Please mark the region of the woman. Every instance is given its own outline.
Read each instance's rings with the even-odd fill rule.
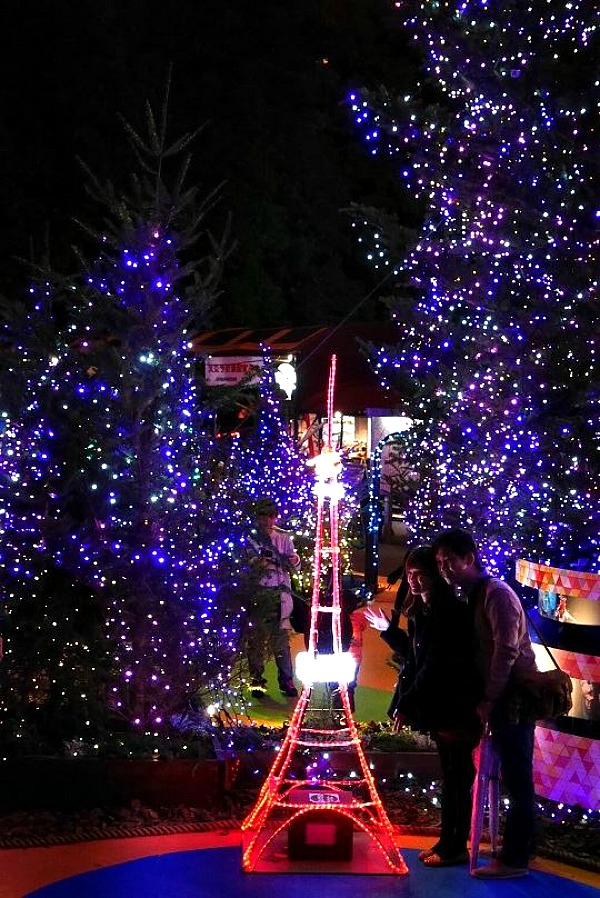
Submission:
[[[471,790],[475,773],[472,754],[482,732],[475,710],[480,693],[472,643],[472,626],[467,605],[459,600],[438,571],[435,554],[431,546],[421,546],[409,552],[405,561],[407,578],[410,591],[404,611],[408,620],[408,633],[390,623],[383,612],[370,609],[364,614],[394,651],[402,655],[405,660],[388,713],[393,720],[395,731],[407,724],[421,731],[430,733],[438,749],[442,767],[441,828],[439,841],[430,849],[420,853],[419,858],[426,866],[439,867],[468,862],[467,844],[471,813]]]

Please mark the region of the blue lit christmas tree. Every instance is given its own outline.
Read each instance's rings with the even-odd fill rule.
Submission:
[[[373,361],[383,380],[402,386],[414,425],[407,439],[407,452],[421,479],[410,521],[417,539],[425,539],[444,526],[464,526],[476,532],[491,565],[507,573],[519,555],[544,563],[599,569],[600,474],[599,467],[600,391],[597,370],[598,317],[599,171],[596,151],[600,89],[597,70],[600,13],[594,3],[535,0],[527,4],[486,0],[396,3],[399,16],[424,57],[425,75],[410,95],[392,99],[390,92],[354,92],[351,100],[356,122],[372,154],[392,154],[405,185],[425,210],[423,226],[412,250],[400,262],[389,237],[369,216],[356,221],[369,260],[396,281],[396,299],[388,300],[397,329],[397,345],[371,348]]]
[[[32,291],[32,308],[3,373],[4,386],[21,381],[24,394],[18,418],[12,402],[2,417],[0,483],[2,546],[0,573],[5,601],[6,651],[0,686],[0,710],[12,751],[20,740],[55,750],[65,738],[90,744],[111,732],[137,732],[156,744],[168,737],[178,719],[206,701],[235,699],[231,679],[242,616],[243,573],[239,545],[244,533],[240,514],[222,502],[218,526],[214,526],[212,493],[220,488],[223,450],[215,445],[189,340],[206,323],[217,292],[228,239],[213,240],[206,221],[216,197],[184,184],[190,160],[186,153],[194,134],[166,143],[166,103],[159,123],[147,107],[147,137],[126,126],[139,163],[129,191],[102,184],[89,172],[89,192],[105,212],[101,230],[86,229],[92,245],[89,262],[80,252],[80,268],[74,276],[46,279]],[[60,310],[61,325],[52,341],[31,340],[50,305]],[[19,362],[31,356],[24,379]]]

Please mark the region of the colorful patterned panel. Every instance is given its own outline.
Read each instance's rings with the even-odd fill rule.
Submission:
[[[563,650],[552,648],[552,653],[558,665],[573,678],[583,680],[589,679],[600,683],[600,656],[577,654]]]
[[[519,559],[516,565],[516,580],[524,585],[552,593],[558,593],[562,595],[591,600],[600,600],[600,575],[586,572],[555,568]]]
[[[538,796],[571,805],[579,805],[594,812],[600,810],[600,778],[598,774],[600,767],[600,742],[552,730],[537,726],[535,731],[534,772],[535,791]]]

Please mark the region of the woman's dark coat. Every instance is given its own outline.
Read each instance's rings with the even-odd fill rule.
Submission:
[[[392,625],[380,635],[394,651],[404,657],[405,661],[388,713],[391,718],[399,711],[413,728],[426,732],[477,730],[478,720],[475,709],[481,693],[474,657],[471,615],[467,604],[457,599],[449,586],[444,583],[436,587],[427,606],[417,597],[408,616],[408,633]]]

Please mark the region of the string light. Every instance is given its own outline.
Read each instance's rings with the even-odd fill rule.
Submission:
[[[113,229],[99,236],[97,258],[61,288],[67,296],[65,327],[56,329],[52,314],[58,288],[49,281],[30,288],[31,307],[17,335],[10,334],[13,362],[4,374],[3,406],[0,415],[0,576],[11,626],[4,659],[6,689],[0,689],[0,716],[16,740],[32,738],[38,751],[43,736],[31,719],[44,723],[46,709],[61,704],[62,739],[91,753],[108,731],[123,747],[134,733],[151,753],[158,754],[178,731],[200,717],[204,704],[233,713],[248,710],[238,655],[247,616],[248,575],[244,546],[252,526],[252,503],[260,494],[276,497],[284,521],[302,537],[310,526],[312,498],[305,474],[305,459],[297,452],[282,415],[270,368],[258,389],[260,404],[255,435],[216,439],[213,415],[203,391],[191,339],[192,328],[202,326],[214,297],[211,284],[198,269],[194,289],[189,289],[195,264],[179,265],[182,249],[194,243],[202,216],[177,217],[170,202],[155,201],[156,182],[143,176],[133,199],[125,196]],[[157,221],[146,222],[147,208],[156,209]],[[40,638],[31,641],[31,626]]]
[[[407,522],[419,539],[428,539],[442,527],[459,525],[475,531],[491,569],[510,575],[517,557],[600,571],[598,467],[600,431],[600,402],[597,389],[598,255],[598,165],[596,155],[600,86],[593,63],[598,54],[599,11],[582,0],[564,4],[548,0],[502,5],[466,0],[459,2],[409,2],[396,5],[410,36],[423,55],[426,77],[402,97],[353,90],[348,103],[370,154],[396,157],[402,186],[424,206],[424,223],[413,247],[401,263],[392,256],[390,238],[374,215],[357,215],[353,224],[366,258],[377,269],[392,268],[398,276],[399,299],[391,308],[398,335],[396,346],[373,346],[372,363],[382,382],[406,387],[408,413],[418,422],[406,436],[407,457],[413,462],[420,480]]]

